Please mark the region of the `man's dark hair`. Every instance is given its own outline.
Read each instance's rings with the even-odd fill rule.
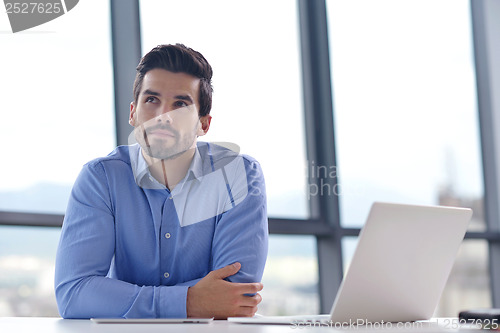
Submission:
[[[160,45],[154,48],[142,58],[136,69],[136,76],[133,89],[134,100],[137,104],[144,77],[148,71],[158,68],[177,73],[185,73],[191,75],[200,79],[199,94],[198,100],[200,105],[199,116],[201,117],[209,114],[211,109],[212,101],[212,94],[213,90],[211,81],[212,77],[212,69],[208,61],[204,58],[202,54],[182,44],[168,45]]]

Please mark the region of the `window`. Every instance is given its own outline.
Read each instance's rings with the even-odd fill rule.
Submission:
[[[0,139],[3,143],[3,155],[5,159],[0,176],[0,210],[48,213],[63,213],[71,187],[83,164],[96,157],[108,154],[114,147],[113,86],[109,26],[109,3],[94,0],[82,2],[66,14],[52,21],[24,32],[0,34],[0,41],[3,50],[0,63],[2,74],[0,88],[3,94],[2,105],[3,126],[0,132]],[[92,16],[92,25],[87,21]],[[1,26],[9,30],[9,26]]]
[[[0,211],[46,213],[63,214],[71,188],[83,164],[94,158],[107,155],[115,146],[111,49],[109,30],[109,2],[95,0],[79,1],[77,6],[64,15],[52,21],[24,32],[14,33],[0,33],[0,43],[3,49],[0,56],[2,103],[2,128],[0,138],[2,142],[2,167],[0,175]],[[55,252],[60,232],[58,228],[0,226],[0,316],[58,316],[53,289]],[[2,12],[0,16],[0,30],[10,31],[6,13]]]
[[[361,226],[373,200],[426,204],[451,204],[477,207],[483,196],[482,174],[476,102],[475,77],[470,24],[470,10],[468,1],[453,1],[443,0],[430,2],[414,1],[327,1],[335,117],[339,182],[342,186],[340,197],[342,223],[346,226]],[[484,220],[479,217],[470,228],[484,229]]]
[[[469,230],[484,231],[483,189],[476,91],[469,1],[434,1],[349,1],[327,0],[334,103],[334,111],[339,182],[342,186],[340,201],[342,226],[362,226],[372,202],[377,201],[472,207],[475,212]],[[487,258],[487,248],[484,241],[465,240],[439,309],[440,316],[456,316],[459,308],[490,307]],[[343,243],[347,265],[355,244],[349,240]],[[476,297],[460,297],[456,295],[473,290]]]
[[[59,228],[0,226],[0,316],[58,316],[53,286],[54,282],[55,255],[60,232]]]
[[[461,246],[455,263],[442,295],[438,306],[434,315],[436,317],[457,316],[458,312],[465,309],[482,308],[492,308],[491,299],[490,278],[488,273],[488,243],[484,240],[466,240]]]
[[[263,279],[264,288],[261,293],[263,299],[259,307],[258,313],[262,315],[289,315],[310,314],[319,313],[318,284],[318,271],[316,255],[316,242],[315,237],[306,235],[297,235],[293,236],[279,235],[270,235],[268,260],[267,261]]]

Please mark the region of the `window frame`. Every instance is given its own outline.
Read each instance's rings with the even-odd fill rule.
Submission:
[[[500,163],[500,117],[500,98],[492,93],[500,88],[500,60],[500,43],[497,37],[500,32],[500,24],[496,23],[494,17],[500,14],[500,3],[492,0],[470,0],[472,23],[474,56],[475,60],[477,97],[483,167],[485,216],[487,231],[477,236],[488,241],[490,281],[492,304],[494,308],[500,306],[500,267],[499,263],[500,257],[500,209],[499,205],[500,199],[500,171],[498,167]],[[470,233],[466,233],[466,238],[470,238]]]
[[[500,35],[500,24],[495,23],[493,18],[500,16],[500,3],[493,0],[470,0],[471,9],[478,103],[484,182],[485,187],[484,200],[487,230],[483,232],[467,232],[465,239],[480,239],[488,242],[492,307],[500,307],[500,220],[500,150],[500,99],[491,92],[500,90],[500,41],[494,37]],[[309,162],[314,160],[316,165],[336,165],[333,99],[331,85],[326,5],[326,0],[297,0],[299,19],[300,44],[306,144]],[[295,219],[269,218],[269,230],[271,234],[294,235],[314,235],[317,240],[319,279],[320,313],[329,312],[343,276],[342,249],[341,243],[344,236],[358,236],[361,228],[347,228],[340,225],[339,201],[336,195],[311,196],[310,204],[310,219]],[[128,144],[128,136],[131,131],[126,111],[133,97],[131,90],[135,76],[135,68],[140,59],[141,43],[139,0],[110,0],[115,101],[116,137],[118,144]],[[64,215],[59,214],[39,214],[35,213],[0,211],[0,225],[61,227]],[[322,180],[332,186],[336,186],[336,180],[330,177]],[[319,179],[310,176],[307,185],[318,184]]]

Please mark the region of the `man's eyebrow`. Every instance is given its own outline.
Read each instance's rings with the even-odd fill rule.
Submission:
[[[176,98],[174,99],[178,99],[190,102],[190,103],[194,103],[193,98],[192,100],[191,96],[187,95],[178,95],[174,97]]]
[[[161,96],[161,94],[157,92],[153,91],[149,89],[145,89],[147,90],[144,90],[142,94],[145,95]]]

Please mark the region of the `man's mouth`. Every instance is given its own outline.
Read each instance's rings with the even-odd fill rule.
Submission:
[[[153,129],[155,130],[147,131],[146,130],[146,135],[149,136],[153,136],[167,138],[171,138],[175,137],[175,134],[171,131],[164,129]]]

